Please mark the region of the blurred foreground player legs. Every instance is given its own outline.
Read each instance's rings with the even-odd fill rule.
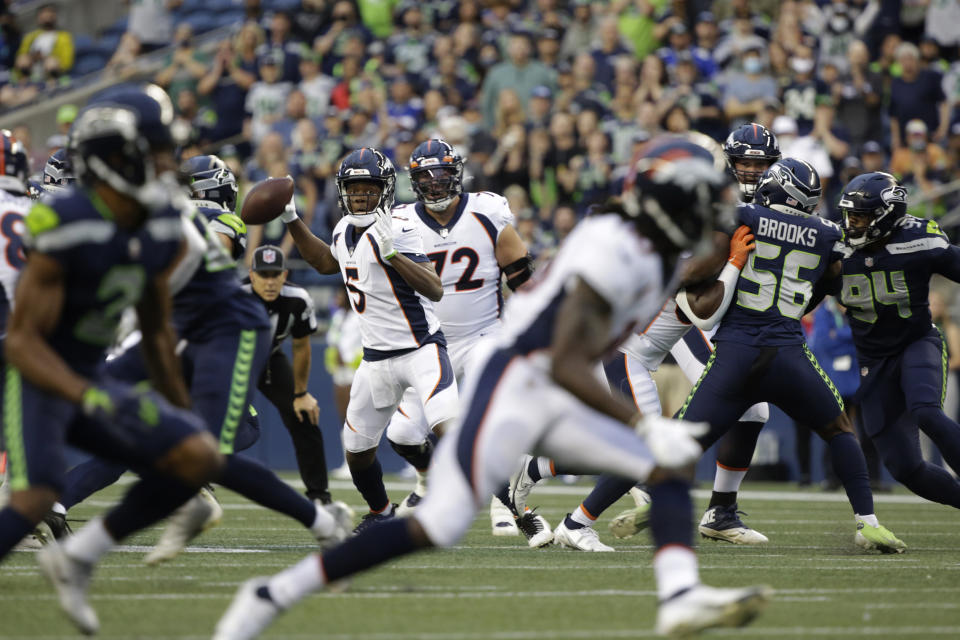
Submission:
[[[713,168],[710,153],[695,145],[670,143],[667,158],[655,145],[648,158],[641,158],[636,180],[641,199],[630,192],[623,206],[585,220],[572,233],[540,280],[511,298],[501,338],[485,343],[472,377],[468,377],[459,426],[440,441],[431,470],[432,489],[410,519],[395,519],[372,527],[319,557],[313,555],[271,578],[255,578],[244,584],[217,628],[215,638],[235,640],[259,636],[276,615],[315,590],[396,557],[432,546],[450,547],[468,530],[477,509],[511,472],[519,455],[532,449],[588,471],[604,470],[650,482],[653,496],[652,531],[658,550],[654,563],[660,601],[656,630],[664,635],[680,635],[715,626],[734,626],[749,623],[770,596],[768,588],[716,589],[700,584],[692,541],[692,505],[689,493],[689,466],[702,452],[688,431],[700,427],[655,416],[641,416],[626,398],[612,395],[602,381],[588,374],[610,348],[616,346],[634,322],[652,317],[664,299],[664,280],[670,280],[680,251],[693,247],[712,221],[714,202],[724,178]]]
[[[198,417],[174,407],[157,394],[96,375],[106,348],[112,341],[123,309],[135,305],[144,335],[143,346],[155,388],[171,402],[183,408],[191,404],[174,351],[167,274],[184,245],[180,210],[186,204],[176,185],[169,125],[173,110],[166,95],[157,87],[119,89],[107,99],[92,102],[78,117],[70,137],[70,154],[86,190],[69,189],[46,203],[34,205],[26,219],[30,255],[23,270],[5,344],[3,428],[9,454],[11,503],[0,512],[0,558],[47,514],[64,484],[66,444],[126,464],[141,472],[141,479],[104,518],[96,518],[63,545],[50,544],[37,555],[41,569],[57,590],[62,608],[82,631],[93,634],[99,627],[96,615],[85,599],[94,564],[122,538],[163,518],[219,474],[225,462]]]

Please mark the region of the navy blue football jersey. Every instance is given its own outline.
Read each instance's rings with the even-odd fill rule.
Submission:
[[[211,229],[230,238],[233,242],[232,257],[236,260],[240,260],[246,252],[247,240],[247,227],[240,217],[234,213],[218,208],[198,206],[199,210],[208,221]]]
[[[713,341],[729,341],[759,346],[777,346],[801,344],[806,340],[800,322],[810,301],[814,286],[830,264],[842,257],[843,233],[838,225],[815,216],[806,217],[775,211],[758,205],[746,204],[737,208],[737,223],[749,226],[756,240],[756,246],[738,279],[735,299],[722,320]]]
[[[862,359],[875,359],[900,354],[908,344],[928,334],[932,325],[928,302],[929,282],[932,274],[938,273],[955,281],[960,281],[960,248],[951,244],[936,222],[907,215],[901,219],[885,244],[858,250],[848,249],[844,259],[840,298],[846,307],[858,355]]]
[[[226,328],[233,329],[238,328],[255,329],[268,328],[270,324],[261,302],[242,288],[236,261],[226,250],[209,219],[218,220],[224,211],[199,208],[187,214],[189,220],[202,238],[203,244],[200,248],[202,258],[192,275],[182,289],[176,292],[173,299],[173,322],[179,336],[190,341],[204,341]]]
[[[26,217],[26,247],[56,260],[62,266],[64,281],[64,298],[59,322],[47,338],[50,345],[71,367],[84,374],[92,375],[103,360],[107,348],[113,343],[122,312],[140,301],[145,285],[170,266],[180,250],[183,233],[180,211],[172,207],[153,213],[140,228],[133,230],[119,229],[104,202],[80,189],[71,188],[54,197],[35,204]]]

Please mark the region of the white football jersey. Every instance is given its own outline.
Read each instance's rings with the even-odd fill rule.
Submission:
[[[690,330],[693,325],[680,319],[675,298],[670,297],[665,302],[657,315],[644,329],[629,337],[620,348],[621,351],[637,359],[648,370],[655,371],[676,343]]]
[[[568,287],[572,285],[575,277],[580,277],[612,307],[612,318],[608,338],[611,350],[638,324],[643,327],[657,312],[664,300],[665,286],[661,260],[650,241],[638,234],[633,224],[616,215],[600,215],[588,218],[575,227],[550,264],[536,275],[534,284],[519,291],[510,298],[506,307],[501,344],[528,353],[547,348],[551,343],[556,317]]]
[[[0,190],[0,249],[3,253],[3,258],[0,262],[0,286],[2,286],[4,295],[2,305],[6,308],[0,308],[0,336],[5,336],[7,316],[12,309],[15,290],[20,271],[25,262],[22,239],[25,229],[24,219],[33,203],[29,197],[16,195]]]
[[[420,346],[441,327],[431,301],[414,290],[387,261],[381,259],[371,227],[359,229],[343,218],[336,225],[330,247],[334,258],[338,261],[352,306],[359,316],[363,348],[366,359],[379,359]],[[429,262],[423,249],[419,226],[411,218],[401,215],[393,215],[394,249],[417,262]]]
[[[447,225],[441,226],[420,203],[407,204],[395,209],[394,214],[412,219],[418,224],[426,254],[432,260],[443,284],[444,296],[434,307],[447,340],[453,342],[477,336],[498,323],[502,311],[501,274],[495,251],[500,232],[509,225],[514,224],[514,217],[505,198],[489,192],[463,193],[456,211]]]

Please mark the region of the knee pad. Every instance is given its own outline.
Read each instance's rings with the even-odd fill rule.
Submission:
[[[434,441],[428,437],[425,441],[417,445],[412,445],[400,444],[388,439],[388,441],[395,452],[412,465],[419,470],[426,469],[429,465],[434,447]]]

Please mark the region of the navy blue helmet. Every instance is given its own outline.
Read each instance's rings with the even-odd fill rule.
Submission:
[[[417,146],[410,156],[409,167],[412,187],[418,199],[429,210],[438,212],[446,209],[454,199],[462,193],[463,159],[447,142],[441,139],[430,139]]]
[[[757,185],[764,170],[782,157],[776,136],[768,129],[762,125],[754,123],[748,123],[740,126],[731,132],[723,144],[723,151],[728,165],[738,182],[743,197],[747,202],[752,201]],[[766,162],[766,167],[758,170],[749,170],[737,169],[735,162],[739,160],[760,160]]]
[[[170,130],[173,114],[173,107],[167,94],[155,85],[137,86],[123,85],[97,94],[78,115],[71,128],[67,147],[69,159],[81,184],[92,185],[101,182],[134,199],[147,209],[163,206],[171,200],[174,176],[161,180],[154,163],[152,152],[169,150],[172,154],[174,143]]]
[[[362,227],[368,226],[374,222],[376,213],[380,211],[388,212],[393,208],[396,180],[396,172],[392,163],[383,153],[374,148],[367,147],[351,151],[343,160],[337,172],[336,181],[339,206],[350,223]],[[352,198],[347,195],[347,185],[360,182],[373,183],[381,187],[375,201],[368,200],[363,211],[354,211],[351,205],[351,199],[357,199],[356,195]]]
[[[25,148],[20,142],[13,137],[9,130],[0,130],[0,145],[2,145],[2,155],[0,167],[0,189],[14,194],[23,195],[28,194],[27,183],[27,176],[29,172],[29,163]]]
[[[49,157],[44,167],[42,182],[42,186],[45,191],[56,193],[65,189],[76,181],[71,164],[67,156],[66,149],[59,149]]]
[[[757,186],[753,203],[784,213],[807,216],[812,215],[819,203],[822,193],[821,181],[817,172],[809,163],[795,158],[784,158],[774,164],[763,173]]]
[[[847,242],[850,246],[858,248],[877,242],[890,234],[898,223],[907,213],[907,191],[892,175],[882,172],[873,172],[857,176],[847,184],[843,191],[838,205],[842,215]],[[866,217],[870,220],[866,226],[852,226],[850,215]]]
[[[185,178],[190,190],[192,199],[206,201],[215,203],[227,211],[233,212],[236,204],[238,190],[236,178],[225,162],[215,155],[204,155],[193,157],[182,163],[180,169],[181,175]]]
[[[633,219],[647,219],[648,235],[657,235],[677,252],[694,249],[708,237],[715,225],[719,205],[723,200],[723,193],[730,182],[723,170],[723,161],[718,144],[701,134],[687,134],[662,136],[650,141],[635,160],[625,181],[621,199],[625,211]]]

